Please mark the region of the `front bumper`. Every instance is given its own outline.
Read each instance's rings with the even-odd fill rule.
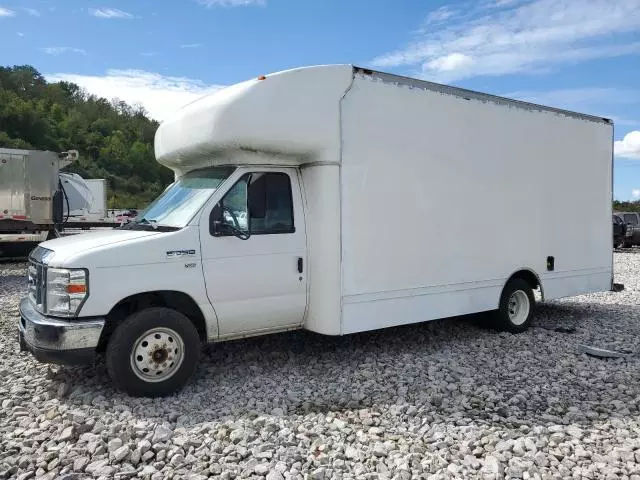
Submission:
[[[70,364],[82,364],[91,363],[95,356],[100,337],[105,323],[104,319],[98,318],[93,318],[85,320],[73,319],[68,320],[49,317],[37,312],[27,297],[20,301],[19,342],[21,351],[30,351],[38,361],[47,363]]]

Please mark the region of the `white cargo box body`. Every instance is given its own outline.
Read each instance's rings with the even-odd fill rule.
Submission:
[[[98,215],[100,217],[107,218],[107,196],[106,179],[84,179],[92,195],[92,201],[89,209],[89,213]]]
[[[613,125],[607,120],[357,68],[339,65],[295,69],[235,85],[185,107],[175,118],[161,125],[156,136],[156,158],[179,174],[208,165],[237,164],[293,165],[300,168],[304,192],[309,271],[309,302],[304,327],[325,334],[342,334],[495,309],[505,282],[516,272],[529,271],[539,279],[545,300],[610,289],[612,282],[612,151]],[[553,270],[548,265],[548,257],[553,257]]]

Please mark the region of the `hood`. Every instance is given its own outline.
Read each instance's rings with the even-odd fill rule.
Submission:
[[[40,246],[54,252],[55,263],[58,263],[61,259],[106,246],[131,241],[145,237],[161,234],[156,231],[122,230],[110,229],[96,232],[76,234],[47,241],[40,244]]]

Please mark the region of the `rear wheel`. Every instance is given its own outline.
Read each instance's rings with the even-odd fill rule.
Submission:
[[[533,291],[529,283],[520,278],[516,278],[509,281],[505,286],[502,293],[498,310],[494,315],[494,321],[495,325],[498,329],[514,333],[519,333],[527,330],[532,321],[535,302]]]
[[[116,387],[134,396],[160,397],[177,392],[185,385],[194,372],[197,365],[200,349],[200,341],[196,328],[188,318],[175,310],[161,307],[153,307],[132,314],[116,327],[108,343],[106,354],[107,369],[112,380]]]

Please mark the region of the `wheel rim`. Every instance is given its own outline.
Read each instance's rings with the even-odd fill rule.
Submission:
[[[184,358],[184,343],[181,337],[174,331],[168,328],[159,327],[148,330],[137,339],[132,350],[130,361],[133,372],[142,380],[153,383],[163,381],[174,375],[181,365]]]
[[[515,325],[521,325],[525,322],[529,315],[530,309],[530,303],[529,298],[525,292],[521,290],[514,291],[509,298],[507,309],[509,320]]]

